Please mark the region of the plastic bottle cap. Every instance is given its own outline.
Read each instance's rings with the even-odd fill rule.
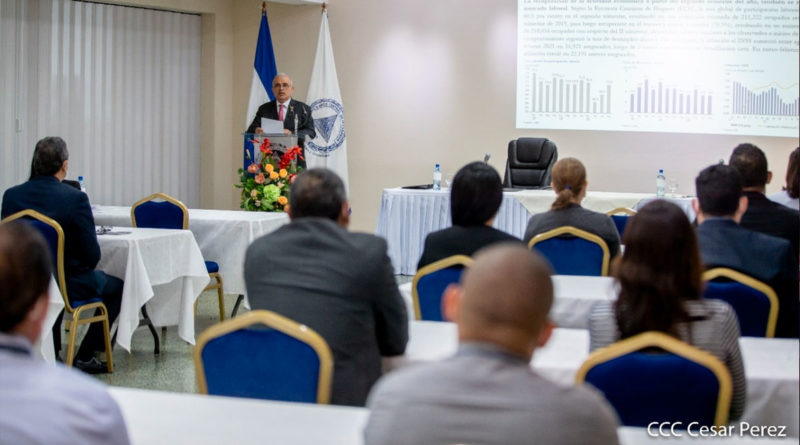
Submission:
[[[663,169],[661,169],[660,168],[659,173],[663,173]]]
[[[83,180],[83,176],[79,176],[78,179],[78,181],[82,181]]]
[[[439,168],[440,165],[438,163],[434,165],[436,166],[434,167]]]

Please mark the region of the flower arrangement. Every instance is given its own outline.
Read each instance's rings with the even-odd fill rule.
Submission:
[[[256,140],[252,141],[254,146],[258,146],[262,155],[260,163],[254,162],[248,151],[246,155],[250,164],[247,169],[237,169],[240,176],[240,183],[233,186],[242,189],[240,208],[250,211],[287,211],[289,207],[289,195],[290,187],[297,175],[302,169],[297,166],[297,159],[303,159],[301,149],[298,145],[291,148],[277,159],[272,149],[268,138],[264,138],[260,143]]]

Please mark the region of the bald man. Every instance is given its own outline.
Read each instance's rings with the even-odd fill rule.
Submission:
[[[540,256],[519,245],[502,244],[479,251],[472,267],[465,272],[459,285],[452,285],[445,292],[443,304],[445,316],[457,323],[460,345],[456,355],[438,363],[405,368],[388,375],[379,381],[369,398],[370,416],[365,432],[365,444],[527,444],[531,443],[603,445],[616,444],[617,419],[612,409],[597,391],[587,387],[561,386],[542,378],[530,366],[534,350],[547,342],[554,326],[547,318],[554,297],[549,267]]]

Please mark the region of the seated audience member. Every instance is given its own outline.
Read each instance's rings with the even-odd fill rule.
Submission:
[[[290,193],[290,223],[254,241],[247,250],[245,262],[245,281],[252,309],[270,310],[310,327],[324,338],[332,350],[334,361],[331,404],[363,406],[370,389],[381,374],[381,356],[403,355],[408,337],[408,321],[405,306],[396,284],[385,241],[373,235],[348,232],[349,206],[341,179],[331,171],[323,169],[309,169],[297,176]]]
[[[620,253],[620,241],[618,232],[612,220],[608,215],[582,208],[581,203],[586,195],[588,183],[586,179],[586,171],[584,165],[578,160],[574,158],[565,158],[556,162],[553,167],[551,177],[551,185],[557,195],[556,199],[553,203],[550,211],[533,215],[526,228],[524,239],[525,243],[529,243],[534,236],[563,226],[572,226],[599,236],[604,240],[608,247],[611,259]]]
[[[49,284],[52,276],[49,249],[40,234],[25,222],[16,222],[0,225],[0,325],[0,430],[0,443],[9,444],[128,444],[127,432],[120,410],[103,385],[80,373],[60,365],[52,365],[33,356],[31,347],[39,338],[47,313]]]
[[[701,257],[706,268],[721,267],[731,268],[764,282],[772,287],[779,299],[779,310],[775,337],[798,337],[798,263],[791,246],[787,240],[743,228],[738,224],[748,205],[748,198],[743,196],[740,175],[730,166],[716,165],[704,169],[696,179],[697,199],[692,202],[698,220],[697,234]]]
[[[545,345],[554,327],[547,317],[554,298],[549,266],[540,255],[516,243],[506,243],[487,247],[476,254],[474,264],[463,274],[460,285],[449,286],[444,297],[444,313],[458,324],[459,346],[455,355],[437,363],[407,367],[390,373],[379,381],[369,398],[370,415],[365,431],[365,444],[504,444],[616,444],[618,421],[614,412],[599,392],[588,386],[561,386],[541,377],[530,365],[535,349]]]
[[[431,233],[426,237],[424,249],[417,267],[419,269],[430,263],[455,255],[471,256],[479,249],[493,243],[507,241],[521,241],[515,237],[492,227],[493,223],[503,199],[503,192],[501,179],[496,170],[484,162],[473,162],[461,168],[455,176],[452,184],[450,200],[452,227]]]
[[[108,310],[109,325],[113,324],[119,314],[123,284],[121,280],[94,269],[100,260],[100,249],[96,235],[92,211],[86,194],[62,182],[66,176],[68,165],[68,153],[66,143],[60,137],[47,137],[37,142],[32,160],[31,178],[26,182],[6,190],[3,197],[1,214],[3,218],[26,209],[35,210],[55,220],[63,229],[65,238],[64,253],[64,265],[68,298],[72,301],[83,301],[100,296]],[[105,351],[105,343],[102,323],[92,323],[80,346],[74,361],[75,367],[90,373],[107,373],[106,365],[95,356]],[[59,355],[61,344],[61,315],[53,327],[56,354]]]
[[[796,210],[800,210],[800,146],[791,152],[787,168],[786,177],[786,183],[781,191],[769,195],[769,199]]]
[[[788,240],[791,244],[794,251],[794,257],[797,258],[800,250],[800,214],[797,209],[792,209],[772,201],[765,196],[766,186],[772,179],[772,172],[768,171],[766,155],[759,148],[751,144],[741,144],[733,150],[728,164],[737,171],[741,177],[743,190],[748,202],[746,211],[741,219],[740,225],[745,228]]]
[[[722,300],[702,299],[702,269],[695,232],[685,214],[678,206],[662,199],[645,204],[628,222],[623,239],[625,250],[613,269],[613,274],[620,287],[617,301],[604,301],[594,306],[589,319],[590,347],[593,350],[647,331],[663,332],[713,354],[727,366],[733,379],[733,393],[730,411],[730,420],[740,419],[744,409],[746,394],[746,383],[738,340],[740,335],[738,321],[732,308]]]

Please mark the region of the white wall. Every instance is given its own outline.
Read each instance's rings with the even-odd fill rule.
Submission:
[[[492,152],[492,165],[503,171],[508,140],[522,136],[546,136],[557,143],[560,157],[574,156],[586,163],[591,190],[645,192],[654,192],[657,169],[664,168],[667,175],[677,177],[681,193],[693,193],[695,175],[704,167],[727,157],[734,146],[746,140],[759,145],[767,154],[776,179],[769,191],[779,190],[790,151],[798,145],[798,139],[681,134],[538,130],[515,130],[516,0],[331,0],[329,7],[330,26],[345,109],[354,229],[374,231],[382,187],[429,182],[434,162],[440,162],[446,172],[454,171],[466,162],[482,158],[484,152]],[[319,27],[319,7],[270,5],[268,10],[279,70],[293,74],[296,86],[296,97],[304,101]],[[236,1],[236,59],[238,67],[253,57],[258,21],[247,16],[261,3],[255,0]],[[235,71],[234,110],[245,110],[249,71]]]

